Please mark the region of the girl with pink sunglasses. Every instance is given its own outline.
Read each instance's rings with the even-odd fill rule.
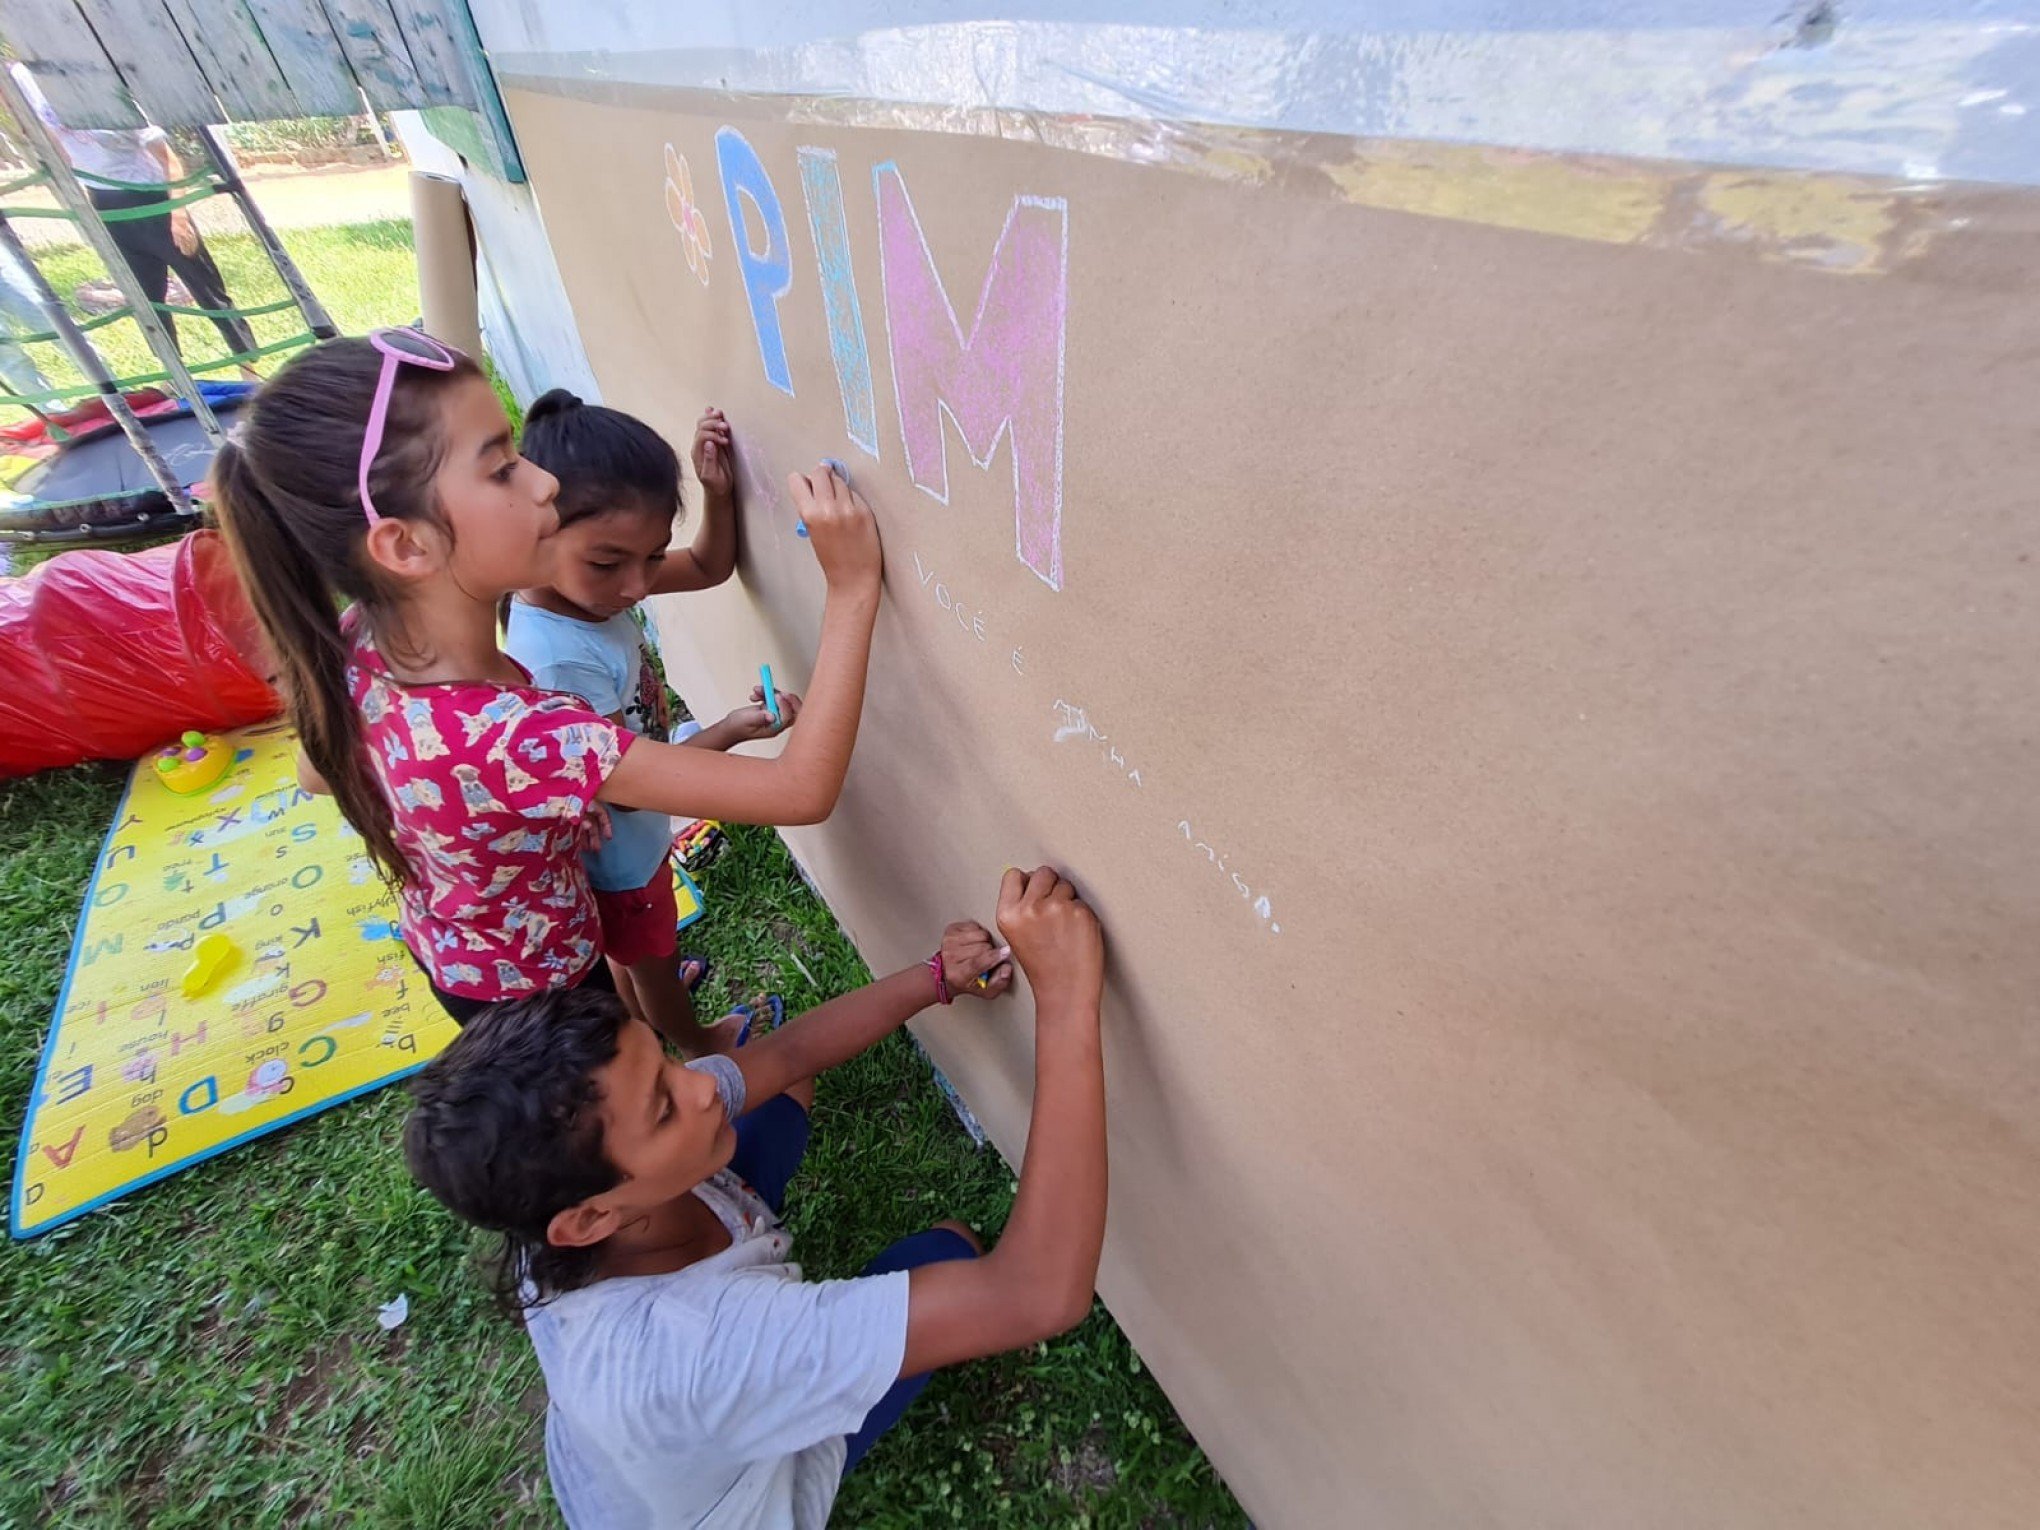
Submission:
[[[607,986],[596,906],[582,862],[583,825],[598,801],[665,814],[775,825],[819,822],[834,808],[855,742],[880,584],[880,542],[871,509],[826,466],[787,481],[828,585],[820,641],[799,725],[774,760],[642,740],[571,696],[541,690],[497,645],[498,604],[512,591],[552,585],[558,480],[518,455],[509,420],[476,363],[414,329],[329,341],[295,357],[266,384],[213,464],[215,506],[251,601],[275,651],[309,789],[330,791],[399,898],[401,932],[447,1010],[462,1022],[490,1004],[585,982]]]

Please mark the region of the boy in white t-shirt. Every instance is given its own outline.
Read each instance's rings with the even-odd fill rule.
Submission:
[[[1096,919],[1055,870],[1007,871],[997,907],[1003,951],[977,923],[951,924],[935,958],[832,1001],[729,1055],[679,1063],[609,995],[583,987],[497,1007],[476,1018],[420,1076],[404,1145],[411,1172],[460,1217],[504,1234],[498,1293],[525,1322],[548,1382],[547,1457],[555,1495],[573,1530],[657,1530],[677,1526],[812,1530],[825,1524],[841,1478],[939,1366],[1035,1344],[1075,1326],[1090,1309],[1107,1205],[1100,1020],[1103,944]],[[1036,1000],[1035,1093],[1019,1189],[1002,1240],[988,1255],[963,1225],[949,1222],[892,1245],[858,1279],[805,1282],[777,1215],[805,1144],[812,1077],[873,1045],[926,1006],[962,994],[991,998],[1010,988],[1015,960]]]
[[[520,592],[508,609],[504,649],[530,673],[536,686],[575,694],[596,711],[648,738],[667,740],[670,720],[665,685],[650,659],[633,609],[646,595],[709,588],[731,577],[737,552],[729,426],[719,410],[709,409],[697,425],[692,458],[705,495],[701,523],[691,547],[669,554],[673,523],[680,509],[678,457],[653,428],[623,412],[585,404],[568,390],[555,389],[535,401],[527,415],[519,452],[559,479],[554,585]],[[701,971],[683,972],[677,955],[677,908],[670,864],[674,825],[662,814],[611,807],[609,840],[586,857],[615,985],[632,1015],[645,1020],[689,1056],[729,1048],[745,1022],[732,1020],[705,1031],[697,1023],[689,990]],[[754,703],[679,741],[718,750],[778,733],[798,716],[799,697],[780,692],[777,725],[754,688]]]

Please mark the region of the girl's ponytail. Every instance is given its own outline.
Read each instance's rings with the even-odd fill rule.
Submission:
[[[401,880],[409,875],[409,864],[396,842],[390,805],[370,770],[364,748],[362,723],[346,680],[350,643],[342,629],[338,593],[292,530],[290,514],[272,500],[237,443],[230,439],[213,460],[214,491],[224,533],[253,607],[278,657],[290,720],[307,758],[325,781],[345,818],[356,828],[386,879]]]
[[[342,602],[351,601],[372,633],[388,602],[363,550],[367,522],[360,503],[356,468],[381,366],[381,353],[364,340],[342,338],[301,353],[267,382],[212,465],[215,512],[252,606],[276,654],[291,721],[302,746],[386,879],[407,880],[411,869],[395,837],[392,809],[369,763],[360,716],[346,680],[352,641],[341,625]],[[466,359],[451,373],[403,367],[393,393],[383,444],[370,471],[370,491],[383,517],[438,519],[431,488],[443,447],[436,399],[456,379],[479,374]]]

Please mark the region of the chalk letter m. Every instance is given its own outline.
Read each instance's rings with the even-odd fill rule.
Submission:
[[[880,266],[891,362],[908,474],[916,485],[945,505],[950,501],[942,417],[951,418],[977,466],[988,468],[1002,436],[1010,436],[1015,498],[1016,550],[1019,558],[1054,590],[1062,587],[1063,378],[1067,300],[1067,203],[1062,199],[1016,196],[993,253],[969,333],[964,333],[936,268],[898,166],[888,161],[875,166],[874,179],[880,229]]]

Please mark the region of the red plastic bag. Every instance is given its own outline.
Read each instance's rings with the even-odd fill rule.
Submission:
[[[131,758],[171,741],[186,729],[214,731],[253,723],[280,712],[282,701],[264,677],[271,672],[260,634],[226,549],[216,532],[200,529],[174,544],[130,554],[88,549],[61,554],[21,578],[0,580],[0,716],[0,777],[98,758]]]

